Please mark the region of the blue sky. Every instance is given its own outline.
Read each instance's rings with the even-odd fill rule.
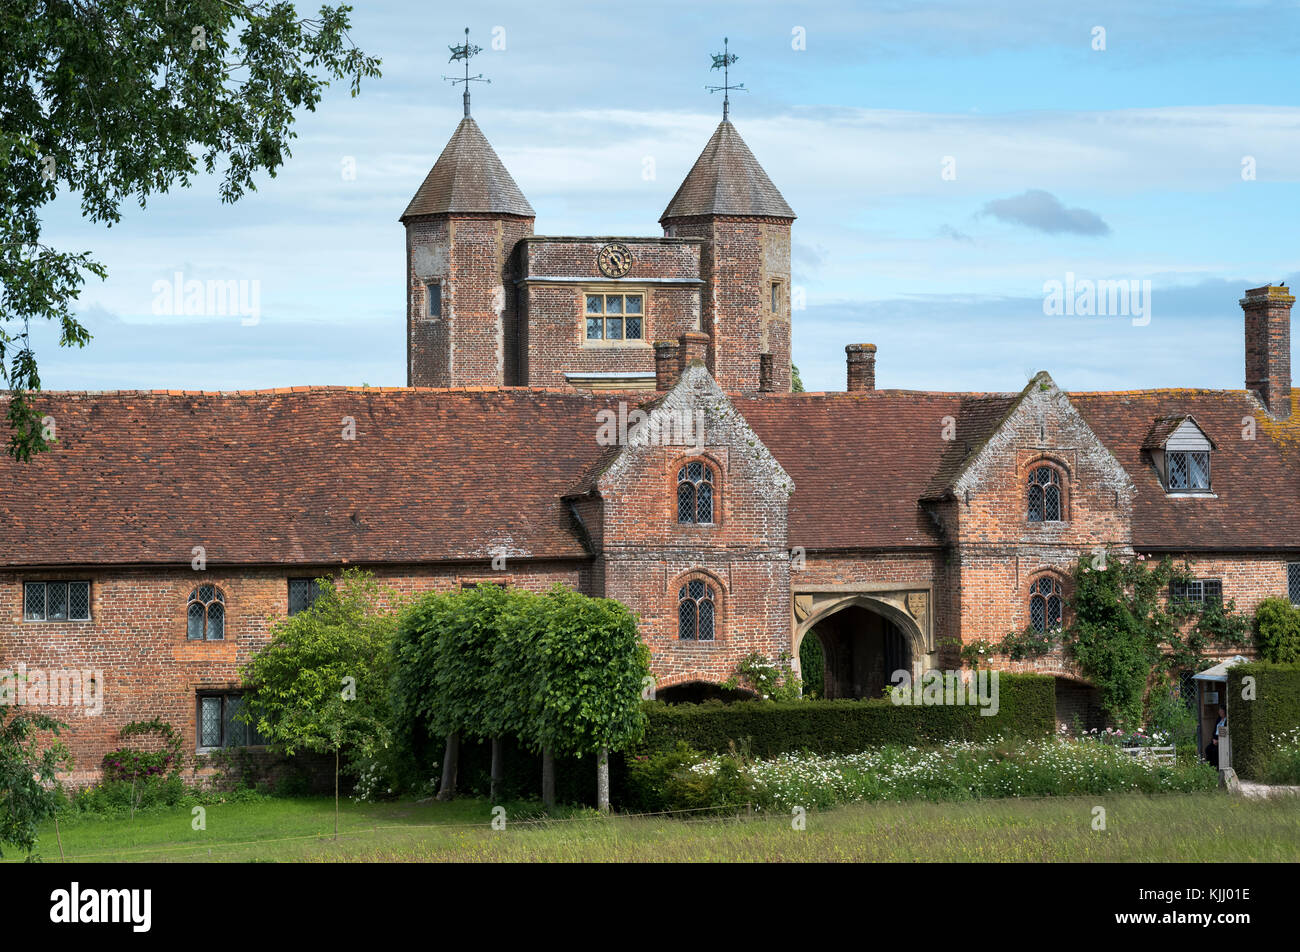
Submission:
[[[709,56],[727,35],[740,58],[731,77],[751,91],[733,96],[732,120],[794,209],[794,282],[808,305],[794,314],[794,357],[809,389],[844,389],[844,344],[877,343],[879,387],[1012,391],[1041,368],[1069,390],[1243,385],[1242,290],[1281,279],[1300,282],[1300,3],[980,2],[795,3],[727,2],[426,4],[399,0],[356,0],[352,37],[383,62],[383,75],[353,100],[342,85],[301,122],[288,166],[234,206],[222,205],[209,178],[126,214],[111,230],[81,220],[74,195],[49,208],[46,238],[63,249],[92,251],[111,270],[107,282],[91,278],[78,306],[95,339],[84,351],[59,350],[47,332],[36,335],[46,389],[227,389],[315,384],[405,384],[402,210],[461,118],[460,92],[440,79],[465,26],[485,51],[473,64],[493,80],[473,87],[474,116],[534,207],[538,234],[660,234],[659,215],[721,116],[719,96],[707,94]],[[1142,326],[1123,316],[1044,316],[1044,283],[1083,279],[1151,282],[1151,321]],[[180,271],[187,279],[258,282],[260,318],[156,315],[154,285]]]

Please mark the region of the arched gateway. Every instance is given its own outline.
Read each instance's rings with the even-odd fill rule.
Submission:
[[[800,673],[805,679],[805,688],[827,698],[880,698],[886,685],[893,683],[893,672],[906,669],[915,680],[929,664],[932,652],[924,628],[926,610],[922,607],[914,614],[908,609],[919,604],[928,607],[928,600],[907,602],[905,595],[859,593],[829,597],[824,593],[818,596],[796,596],[796,624],[793,641],[796,659],[806,637],[817,637],[822,649],[823,675],[821,684],[808,683],[808,678],[816,679],[816,672]]]

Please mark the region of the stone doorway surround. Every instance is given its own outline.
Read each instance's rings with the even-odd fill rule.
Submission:
[[[903,633],[911,649],[912,677],[917,680],[924,671],[935,666],[938,660],[933,627],[933,589],[931,585],[904,585],[889,583],[857,583],[846,585],[792,585],[791,614],[793,663],[798,674],[799,650],[804,636],[819,622],[848,607],[856,605],[878,614],[893,622]]]

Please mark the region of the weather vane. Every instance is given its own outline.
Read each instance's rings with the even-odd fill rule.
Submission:
[[[491,83],[491,79],[485,79],[481,73],[475,76],[469,76],[469,62],[472,57],[482,52],[482,48],[469,43],[469,27],[465,31],[465,41],[463,45],[448,45],[452,55],[448,62],[463,60],[465,64],[465,73],[463,78],[445,76],[441,77],[454,85],[464,83],[466,87],[464,93],[464,113],[465,117],[470,117],[470,82],[477,81]]]
[[[712,69],[722,68],[724,72],[724,83],[720,86],[705,86],[709,92],[724,91],[723,116],[724,121],[728,118],[729,110],[729,91],[736,90],[748,92],[742,83],[732,87],[729,83],[729,66],[738,60],[738,56],[728,53],[728,38],[724,36],[724,52],[720,54],[712,54]]]

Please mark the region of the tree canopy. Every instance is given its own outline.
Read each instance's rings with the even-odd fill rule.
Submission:
[[[348,79],[354,97],[363,78],[379,76],[379,60],[360,51],[348,37],[350,6],[322,6],[315,18],[300,18],[293,3],[255,0],[8,0],[0,6],[0,259],[0,372],[12,393],[7,408],[9,454],[21,460],[48,448],[31,394],[42,386],[28,330],[33,320],[51,320],[60,326],[60,346],[84,346],[91,338],[71,309],[88,275],[107,276],[88,251],[57,250],[43,239],[42,211],[63,189],[78,194],[83,217],[112,226],[128,198],[143,207],[151,195],[190,185],[196,173],[218,174],[221,200],[232,203],[255,186],[258,172],[274,176],[289,156],[296,112],[315,109],[331,79]]]

